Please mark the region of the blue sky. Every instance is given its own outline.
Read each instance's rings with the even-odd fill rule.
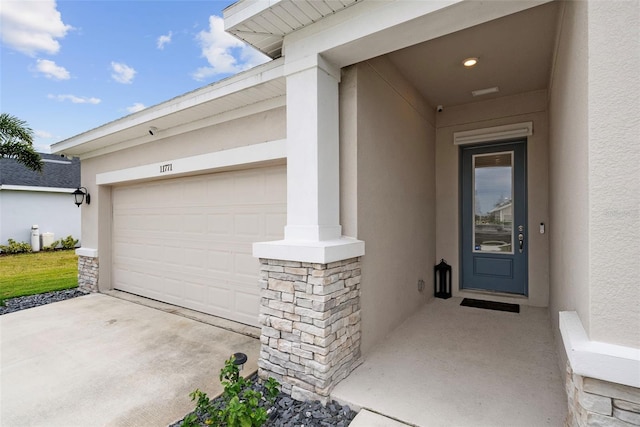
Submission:
[[[169,1],[59,0],[2,0],[0,11],[1,50],[0,55],[0,110],[25,120],[35,133],[34,144],[39,151],[48,152],[49,145],[234,74],[264,62],[268,59],[223,31],[222,10],[234,2],[229,0]]]

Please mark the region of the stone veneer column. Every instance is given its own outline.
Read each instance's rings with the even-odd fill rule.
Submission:
[[[567,363],[566,390],[568,398],[568,413],[565,425],[571,427],[595,426],[602,427],[606,426],[619,427],[640,425],[640,389],[632,387],[578,375],[573,372],[569,363]]]
[[[98,292],[98,283],[99,265],[97,257],[90,257],[79,255],[78,258],[78,288],[83,291],[88,292]]]
[[[297,400],[319,400],[326,404],[333,387],[356,367],[360,359],[360,291],[361,269],[360,257],[327,264],[319,264],[268,259],[261,259],[261,296],[260,321],[262,325],[260,358],[258,362],[260,378],[267,379],[270,375],[282,383],[282,389]]]

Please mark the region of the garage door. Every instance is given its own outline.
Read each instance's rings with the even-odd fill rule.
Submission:
[[[252,242],[282,239],[286,218],[286,165],[179,178],[114,188],[112,192],[113,214],[112,261],[114,288],[251,325],[257,325],[260,298],[258,281],[259,261],[252,256]]]

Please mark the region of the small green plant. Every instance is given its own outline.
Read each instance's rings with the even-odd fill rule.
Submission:
[[[59,245],[61,249],[74,249],[79,241],[78,239],[74,239],[71,234],[65,238],[57,240],[51,243],[50,245],[42,247],[42,251],[51,251],[55,250]]]
[[[225,366],[221,370],[219,378],[224,388],[221,398],[216,400],[210,400],[207,394],[197,389],[190,394],[192,401],[196,401],[196,410],[185,418],[182,423],[182,427],[195,427],[200,425],[198,415],[205,419],[205,425],[235,427],[258,427],[263,425],[269,417],[264,406],[260,406],[260,402],[267,402],[270,406],[274,403],[279,391],[280,384],[274,379],[270,378],[265,382],[264,387],[266,396],[260,392],[252,389],[252,382],[240,376],[238,365],[234,364],[235,359],[233,355],[231,358],[225,361]]]
[[[17,242],[12,239],[8,239],[8,245],[0,245],[0,252],[8,254],[15,254],[29,252],[33,251],[31,245],[25,242]]]
[[[55,250],[60,243],[59,239],[55,241],[53,241],[50,245],[46,246],[44,246],[40,249],[43,251],[51,251]]]
[[[58,242],[61,245],[62,249],[74,249],[78,243],[79,241],[78,239],[74,239],[71,234],[65,238],[55,242],[57,247]]]

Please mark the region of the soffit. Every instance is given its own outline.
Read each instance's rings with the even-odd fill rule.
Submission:
[[[282,57],[282,50],[283,40],[286,35],[320,20],[358,2],[358,0],[278,0],[256,1],[242,0],[224,10],[225,30],[240,39],[251,45],[272,58]]]
[[[560,7],[555,1],[520,12],[400,50],[386,55],[396,67],[415,87],[430,105],[452,106],[547,88],[551,72],[557,27],[557,20]],[[499,86],[499,93],[475,97],[471,96],[471,91]],[[467,69],[461,65],[464,58],[479,57],[479,62],[475,67]]]
[[[156,141],[165,137],[207,126],[215,122],[218,117],[241,117],[245,110],[250,111],[250,107],[262,103],[283,98],[286,92],[286,85],[283,73],[283,60],[276,60],[231,77],[114,121],[52,145],[52,152],[72,156],[86,157],[97,152],[114,151],[114,147],[124,148]],[[149,127],[158,128],[155,135],[149,135]]]

